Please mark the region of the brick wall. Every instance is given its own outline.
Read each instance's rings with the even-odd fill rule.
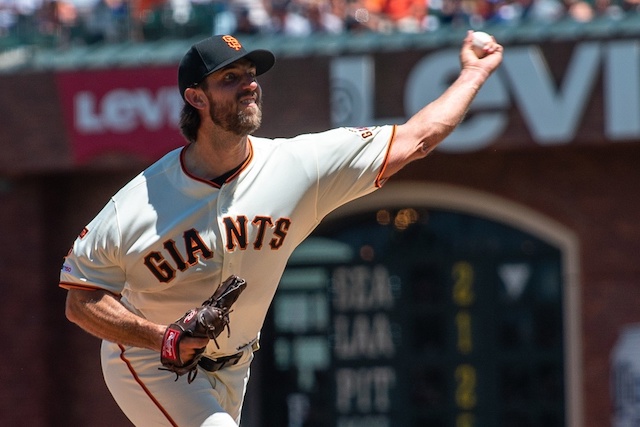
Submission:
[[[138,170],[121,171],[31,176],[3,182],[0,193],[0,265],[4,273],[0,278],[4,291],[0,306],[4,328],[0,335],[8,351],[5,355],[6,368],[0,372],[0,424],[87,426],[127,425],[104,386],[99,365],[99,342],[64,319],[64,291],[57,287],[57,276],[62,257],[81,228],[102,206],[108,197]],[[459,185],[495,194],[532,208],[564,224],[576,232],[581,243],[582,313],[584,357],[585,427],[608,426],[611,412],[609,396],[609,356],[621,326],[640,320],[640,287],[637,282],[640,271],[637,255],[640,251],[640,202],[635,198],[640,192],[640,145],[621,144],[608,147],[553,149],[458,155],[433,154],[430,158],[411,165],[393,180],[418,179]]]

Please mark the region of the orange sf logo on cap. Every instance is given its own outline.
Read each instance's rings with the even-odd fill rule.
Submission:
[[[222,37],[222,40],[226,42],[229,47],[236,50],[240,50],[242,47],[241,43],[235,38],[232,36],[226,35]]]

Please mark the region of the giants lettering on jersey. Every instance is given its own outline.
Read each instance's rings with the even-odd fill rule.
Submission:
[[[174,239],[169,239],[163,242],[164,251],[152,251],[144,257],[144,263],[154,276],[161,282],[169,282],[175,278],[177,270],[184,271],[197,264],[198,258],[209,259],[213,257],[214,253],[206,243],[197,230],[193,228],[184,232],[182,241],[179,245]],[[224,246],[228,253],[237,249],[246,250],[249,244],[249,225],[255,232],[255,238],[252,243],[253,249],[262,250],[268,234],[268,245],[271,250],[278,250],[283,244],[291,223],[289,218],[280,218],[274,221],[270,216],[255,216],[251,223],[246,216],[237,216],[235,219],[231,217],[224,217],[223,222],[225,230],[224,238],[225,242]]]

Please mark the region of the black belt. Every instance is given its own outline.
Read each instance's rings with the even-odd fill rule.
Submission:
[[[235,354],[227,356],[216,358],[211,358],[204,356],[199,360],[198,365],[205,370],[209,372],[214,372],[219,370],[227,366],[233,366],[237,364],[240,360],[244,352],[240,352]]]
[[[232,355],[215,358],[213,358],[206,356],[202,356],[198,363],[200,367],[209,372],[214,372],[219,370],[227,366],[234,366],[239,362],[243,355],[245,351],[241,351],[237,353]],[[250,345],[253,352],[257,351],[260,347],[259,346],[258,340],[254,340]]]

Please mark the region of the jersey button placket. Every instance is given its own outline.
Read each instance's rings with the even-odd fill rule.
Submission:
[[[220,248],[222,259],[222,264],[221,279],[223,280],[233,274],[233,263],[230,254],[227,253],[226,244],[227,233],[224,225],[223,218],[228,215],[229,207],[229,202],[231,199],[227,185],[221,185],[216,209],[217,209],[216,221],[220,234],[222,242],[222,246]]]

